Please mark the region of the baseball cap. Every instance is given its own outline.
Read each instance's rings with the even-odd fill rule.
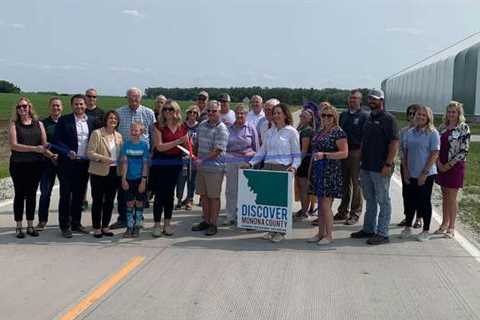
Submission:
[[[383,100],[384,98],[384,94],[382,90],[378,89],[370,89],[368,93],[368,97],[370,97],[379,100]]]
[[[224,101],[226,102],[230,102],[231,100],[230,95],[226,93],[225,93],[221,95],[220,96],[218,100],[221,102]]]
[[[202,96],[206,98],[207,99],[209,98],[209,94],[205,91],[200,91],[198,95],[197,95],[198,97]]]

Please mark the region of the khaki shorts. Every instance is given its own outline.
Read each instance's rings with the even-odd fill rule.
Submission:
[[[201,169],[197,171],[196,183],[196,187],[197,191],[200,196],[207,196],[207,198],[220,198],[222,188],[222,184],[224,176],[224,172],[206,172]]]

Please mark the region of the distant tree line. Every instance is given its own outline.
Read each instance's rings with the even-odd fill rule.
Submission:
[[[263,97],[264,101],[270,98],[277,98],[282,102],[292,105],[300,105],[308,101],[312,101],[318,103],[323,101],[327,101],[337,107],[345,107],[351,90],[332,88],[317,89],[311,88],[279,88],[257,87],[241,87],[219,88],[202,88],[198,87],[188,88],[168,88],[159,87],[155,88],[146,88],[145,95],[150,98],[154,98],[161,94],[167,97],[175,100],[192,101],[196,99],[197,95],[202,89],[209,93],[210,99],[217,99],[223,93],[229,93],[233,102],[240,102],[246,97],[250,98],[254,95],[257,94]],[[365,105],[367,96],[368,89],[359,89],[362,91]]]
[[[20,88],[16,86],[12,83],[6,80],[0,80],[0,93],[13,93],[17,94],[21,92]]]

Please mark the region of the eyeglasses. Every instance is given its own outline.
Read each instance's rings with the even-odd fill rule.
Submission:
[[[332,118],[335,116],[332,114],[321,114],[321,118]]]
[[[60,107],[60,104],[52,104],[51,107]]]
[[[27,104],[20,104],[22,105],[18,105],[17,104],[16,109],[27,108],[30,106]]]
[[[168,112],[172,112],[176,110],[173,108],[163,108],[162,111]]]
[[[213,109],[209,109],[205,111],[207,111],[207,113],[215,113],[219,111],[214,109]]]
[[[97,96],[95,95],[86,95],[86,97],[90,98],[94,99],[92,98],[97,98]]]
[[[198,112],[194,111],[188,111],[187,114],[197,114],[198,116]]]

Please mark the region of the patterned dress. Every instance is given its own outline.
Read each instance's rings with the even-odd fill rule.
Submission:
[[[329,159],[324,159],[313,162],[313,170],[315,190],[318,197],[323,197],[342,198],[343,190],[343,180],[341,160]],[[337,152],[338,148],[336,144],[337,140],[342,139],[346,139],[346,134],[340,127],[336,127],[328,132],[320,131],[314,137],[312,141],[312,153],[321,152]]]

